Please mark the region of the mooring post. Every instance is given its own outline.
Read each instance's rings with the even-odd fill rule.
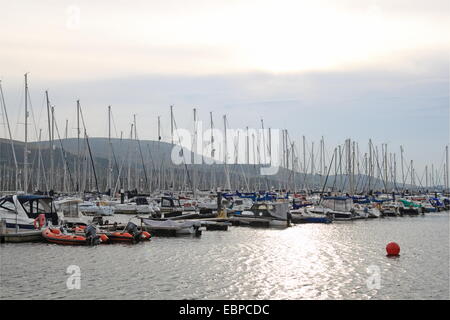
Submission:
[[[4,243],[5,242],[6,228],[6,221],[3,217],[0,221],[0,243]]]

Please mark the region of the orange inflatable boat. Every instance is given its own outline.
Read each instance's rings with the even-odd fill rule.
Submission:
[[[137,243],[141,241],[146,241],[150,240],[151,236],[149,232],[143,231],[139,231],[137,227],[133,222],[129,222],[125,228],[123,232],[113,232],[103,233],[107,236],[110,243],[118,242],[133,243]]]
[[[75,234],[76,233],[69,234],[63,233],[60,229],[54,228],[47,228],[42,231],[42,235],[47,242],[63,245],[95,245],[103,242],[104,243],[108,241],[108,237],[103,234],[98,236],[95,232],[90,234],[88,229],[85,235]]]

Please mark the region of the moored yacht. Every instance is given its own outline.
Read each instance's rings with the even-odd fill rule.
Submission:
[[[36,229],[36,220],[42,213],[47,221],[54,225],[58,225],[58,217],[51,197],[39,195],[14,195],[12,196],[6,196],[0,199],[0,218],[6,222],[6,229],[23,230],[32,230]]]
[[[233,224],[241,225],[273,227],[289,227],[291,220],[289,212],[289,203],[285,202],[264,202],[256,202],[248,211],[244,211],[239,214],[232,214],[229,219]]]

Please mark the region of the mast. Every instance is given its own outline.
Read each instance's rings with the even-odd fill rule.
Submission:
[[[24,190],[27,194],[28,190],[28,81],[27,77],[28,73],[26,73],[25,76],[25,136],[24,141],[25,139],[24,154]]]
[[[224,124],[224,166],[226,178],[226,187],[229,191],[231,188],[230,178],[227,166],[227,158],[228,154],[227,149],[227,130],[226,119],[226,115],[223,116]]]
[[[292,164],[293,180],[293,191],[295,195],[296,189],[295,172],[294,159],[295,161],[294,154],[294,143],[296,142],[292,142],[291,147],[291,155],[292,159],[291,160]]]
[[[81,169],[80,148],[80,103],[78,99],[77,102],[77,149],[76,168],[75,168],[77,179],[76,186],[76,190],[77,192],[81,192]]]
[[[140,141],[137,136],[137,130],[136,119],[136,115],[134,115],[134,124],[135,134],[135,138],[137,142],[138,147],[144,174],[145,182],[144,191],[147,187],[149,191],[151,194],[151,187],[149,184],[146,167],[144,162],[144,158],[142,153],[142,149],[140,143]],[[148,149],[149,151],[151,150],[149,149]]]
[[[394,169],[393,182],[395,190],[398,191],[397,184],[397,166],[396,153],[393,154],[394,160]]]
[[[387,143],[385,143],[384,146],[384,165],[385,183],[385,192],[387,192],[388,180],[388,160],[387,153],[388,155],[387,147]]]
[[[250,153],[249,136],[249,128],[247,125],[246,130],[246,134],[247,132],[246,137],[246,162],[248,166],[250,163]]]
[[[372,167],[373,169],[372,163],[373,165],[372,152],[372,143],[370,138],[369,140],[369,152],[368,169],[368,189],[369,193],[371,189],[372,171]]]
[[[445,169],[445,175],[446,179],[445,180],[445,184],[446,192],[449,192],[449,157],[448,144],[445,148],[445,156],[446,160]]]
[[[67,188],[68,183],[67,178],[67,170],[68,166],[67,165],[63,163],[64,167],[63,184],[63,189],[66,193],[68,190],[68,186]],[[66,118],[65,133],[65,140],[67,140],[68,136],[68,121]],[[63,156],[63,161],[65,160],[65,156]],[[64,150],[62,149],[63,154],[64,154]],[[59,136],[59,133],[58,134]]]
[[[355,194],[356,190],[355,189],[355,176],[354,178],[355,172],[355,147],[356,143],[357,142],[353,141],[352,145],[352,149],[351,166],[351,178],[352,182],[351,187],[351,196]]]
[[[324,185],[323,184],[322,178],[323,172],[323,147],[322,149],[323,141],[323,137],[321,137],[319,148],[319,168],[320,186]]]
[[[174,141],[174,120],[173,111],[173,107],[171,104],[170,109],[171,128],[171,141],[172,147],[173,149]],[[174,191],[175,185],[175,171],[174,173],[175,168],[172,166],[171,172],[171,176],[172,192]]]
[[[37,178],[36,189],[39,190],[40,190],[40,183],[41,177],[40,179],[41,171],[41,137],[42,129],[40,129],[39,134],[38,154],[38,165]]]
[[[264,163],[265,164],[267,163],[266,158],[266,147],[265,138],[264,125],[264,121],[265,120],[261,119],[262,138],[263,142],[262,140],[263,149]]]
[[[161,130],[160,123],[160,116],[158,116],[158,151],[158,155],[161,156],[160,152],[161,134],[160,128]],[[161,174],[163,163],[163,161],[161,161],[161,166],[158,173],[158,190],[161,190]]]
[[[313,181],[313,189],[315,184],[314,167],[314,141],[312,141],[311,144],[312,144],[311,149],[311,174]]]
[[[111,106],[108,106],[108,141],[109,145],[108,158],[108,171],[107,190],[111,191],[112,187],[112,150],[111,131]]]
[[[431,167],[431,183],[433,187],[433,190],[435,190],[435,179],[434,170],[435,172],[434,168],[434,164],[432,162]]]
[[[51,106],[51,148],[50,152],[51,168],[51,174],[50,178],[51,178],[50,182],[51,190],[55,190],[55,180],[54,169],[55,171],[54,164],[54,139],[54,131],[55,123],[54,110],[54,106]]]
[[[51,166],[50,165],[49,180],[49,189],[53,191],[53,168],[54,170],[52,163],[53,155],[52,134],[52,118],[53,120],[52,113],[52,108],[50,104],[48,93],[48,91],[45,91],[46,99],[47,110],[48,126],[49,147],[49,151]]]
[[[343,176],[342,169],[342,153],[343,151],[341,145],[338,146],[339,154],[339,184],[340,188],[339,189],[343,186],[343,179],[342,174]],[[341,191],[343,191],[343,187],[342,190],[338,190]]]
[[[400,146],[401,158],[401,164],[402,180],[402,190],[403,190],[405,186],[405,182],[404,165],[403,152],[403,148],[404,147]]]
[[[131,189],[131,151],[128,155],[128,167],[127,184],[127,190],[130,191]],[[129,143],[131,143],[133,138],[133,124],[131,124],[130,137]]]
[[[196,108],[193,108],[194,131],[194,137],[192,147],[192,161],[193,165],[192,166],[193,170],[192,175],[192,182],[193,196],[194,200],[196,196],[196,183],[197,185],[196,177],[195,162],[196,154],[197,148],[196,150],[197,144],[197,125],[196,112]]]
[[[302,138],[303,142],[303,170],[304,176],[303,183],[303,187],[306,191],[307,188],[306,183],[307,171],[306,154],[306,144],[305,137],[303,134]]]
[[[211,147],[211,158],[213,162],[211,166],[211,190],[215,190],[216,189],[215,182],[215,169],[214,162],[215,164],[214,156],[215,152],[214,145],[214,137],[213,132],[214,128],[213,121],[213,116],[211,111],[210,113],[210,123],[211,135],[210,139]],[[248,126],[247,128],[247,133],[248,131]]]
[[[15,151],[14,144],[12,137],[11,129],[10,126],[4,98],[3,89],[2,91],[1,79],[0,81],[0,86],[1,104],[2,102],[4,112],[3,113],[5,117],[7,127],[9,135],[10,142],[13,156],[15,168],[15,191],[19,191],[19,168]]]

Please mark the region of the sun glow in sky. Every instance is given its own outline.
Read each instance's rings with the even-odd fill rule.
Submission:
[[[3,76],[19,68],[27,67],[42,77],[78,77],[150,72],[155,73],[202,74],[259,71],[274,73],[355,68],[361,65],[371,65],[386,61],[392,55],[421,48],[447,48],[449,37],[448,6],[445,1],[437,1],[436,11],[427,12],[423,10],[423,1],[394,1],[398,6],[392,5],[390,1],[300,1],[296,0],[190,1],[107,1],[58,1],[0,1],[4,14],[2,18],[2,60],[10,62],[3,66]]]
[[[251,127],[258,128],[260,119],[264,117],[267,127],[288,129],[297,140],[304,134],[317,142],[323,135],[333,146],[349,137],[367,142],[370,137],[379,142],[389,142],[395,149],[401,144],[425,162],[425,157],[441,158],[443,145],[448,143],[450,4],[449,0],[216,0],[158,0],[112,1],[64,0],[60,1],[0,0],[0,77],[13,123],[15,137],[22,140],[21,114],[23,107],[23,74],[30,71],[31,91],[36,114],[42,114],[43,91],[48,88],[62,129],[66,118],[73,127],[76,100],[80,98],[88,116],[86,120],[91,136],[105,136],[107,106],[112,104],[119,131],[127,131],[134,112],[139,114],[140,121],[154,125],[140,125],[142,139],[156,139],[156,117],[161,114],[163,126],[168,125],[168,107],[174,104],[180,127],[191,128],[192,108],[196,107],[206,123],[211,110],[218,118],[227,113],[232,126],[239,128]],[[41,116],[36,122],[38,127],[46,130],[45,116]],[[40,130],[30,130],[31,135]]]

